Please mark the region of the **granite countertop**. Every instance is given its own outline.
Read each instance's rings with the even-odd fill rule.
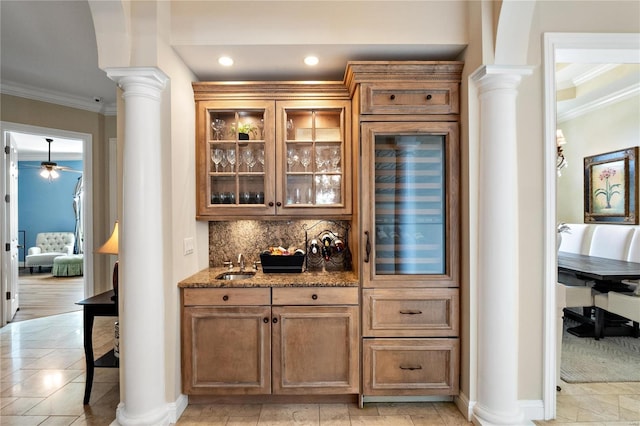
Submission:
[[[359,279],[353,271],[323,272],[281,273],[263,273],[260,269],[256,272],[255,276],[247,279],[237,280],[221,280],[216,278],[219,274],[229,271],[229,268],[219,267],[214,268],[207,268],[179,282],[177,287],[184,288],[228,288],[232,287],[239,288],[264,287],[355,287],[359,286]],[[232,272],[239,272],[238,268],[234,268]],[[253,271],[249,267],[246,271]]]

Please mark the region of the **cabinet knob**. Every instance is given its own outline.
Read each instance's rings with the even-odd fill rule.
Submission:
[[[271,201],[267,204],[271,207],[275,206],[274,205],[274,202],[272,201]]]
[[[272,320],[272,321],[275,325],[278,321],[277,317],[274,317]]]
[[[227,301],[229,300],[229,296],[227,295],[225,295],[222,297],[223,301]]]
[[[282,205],[282,203],[278,201],[277,203],[276,201],[276,206],[279,207],[283,206]]]
[[[314,300],[317,300],[318,299],[318,295],[316,294],[314,294],[310,297]]]
[[[430,94],[429,93],[426,97],[426,100],[430,100],[432,99],[432,95]]]
[[[266,316],[263,320],[263,321],[265,324],[269,323],[269,320]]]
[[[395,95],[393,94],[389,96],[390,100],[395,100]]]

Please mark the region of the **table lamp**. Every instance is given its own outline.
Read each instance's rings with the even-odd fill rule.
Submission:
[[[109,238],[102,246],[97,249],[96,253],[108,254],[112,254],[117,255],[119,247],[118,240],[118,221],[116,221],[112,232]],[[113,300],[117,299],[118,295],[118,261],[116,260],[114,267],[112,281],[113,285],[114,295]]]

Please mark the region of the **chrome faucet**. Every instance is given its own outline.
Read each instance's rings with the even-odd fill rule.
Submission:
[[[240,272],[244,272],[245,268],[245,259],[243,254],[241,252],[238,256],[238,264]]]

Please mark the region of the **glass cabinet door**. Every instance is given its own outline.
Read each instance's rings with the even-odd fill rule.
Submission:
[[[347,117],[347,106],[341,103],[331,102],[332,106],[308,108],[293,104],[286,105],[281,109],[282,137],[282,146],[280,162],[283,172],[282,184],[283,210],[289,209],[293,215],[305,214],[305,209],[310,214],[319,214],[319,208],[338,209],[346,210],[345,196],[347,176],[346,166],[348,150],[345,141],[345,121]]]
[[[458,214],[453,195],[458,193],[458,168],[457,125],[449,123],[365,123],[363,127],[363,162],[364,178],[367,184],[363,190],[368,192],[371,206],[362,206],[367,212],[364,229],[365,267],[369,273],[365,275],[378,286],[388,283],[397,286],[399,281],[409,285],[421,283],[424,287],[425,280],[440,283],[454,279],[451,275],[458,267],[452,268],[452,263],[457,262]]]
[[[268,177],[273,171],[275,153],[273,145],[273,125],[264,125],[272,120],[272,107],[262,106],[253,107],[249,105],[245,108],[221,108],[220,102],[215,105],[205,109],[206,137],[205,167],[208,178],[206,192],[208,197],[205,208],[209,211],[216,211],[221,214],[252,213],[264,214],[268,210],[273,211],[274,192],[273,185],[268,183],[274,179]]]

